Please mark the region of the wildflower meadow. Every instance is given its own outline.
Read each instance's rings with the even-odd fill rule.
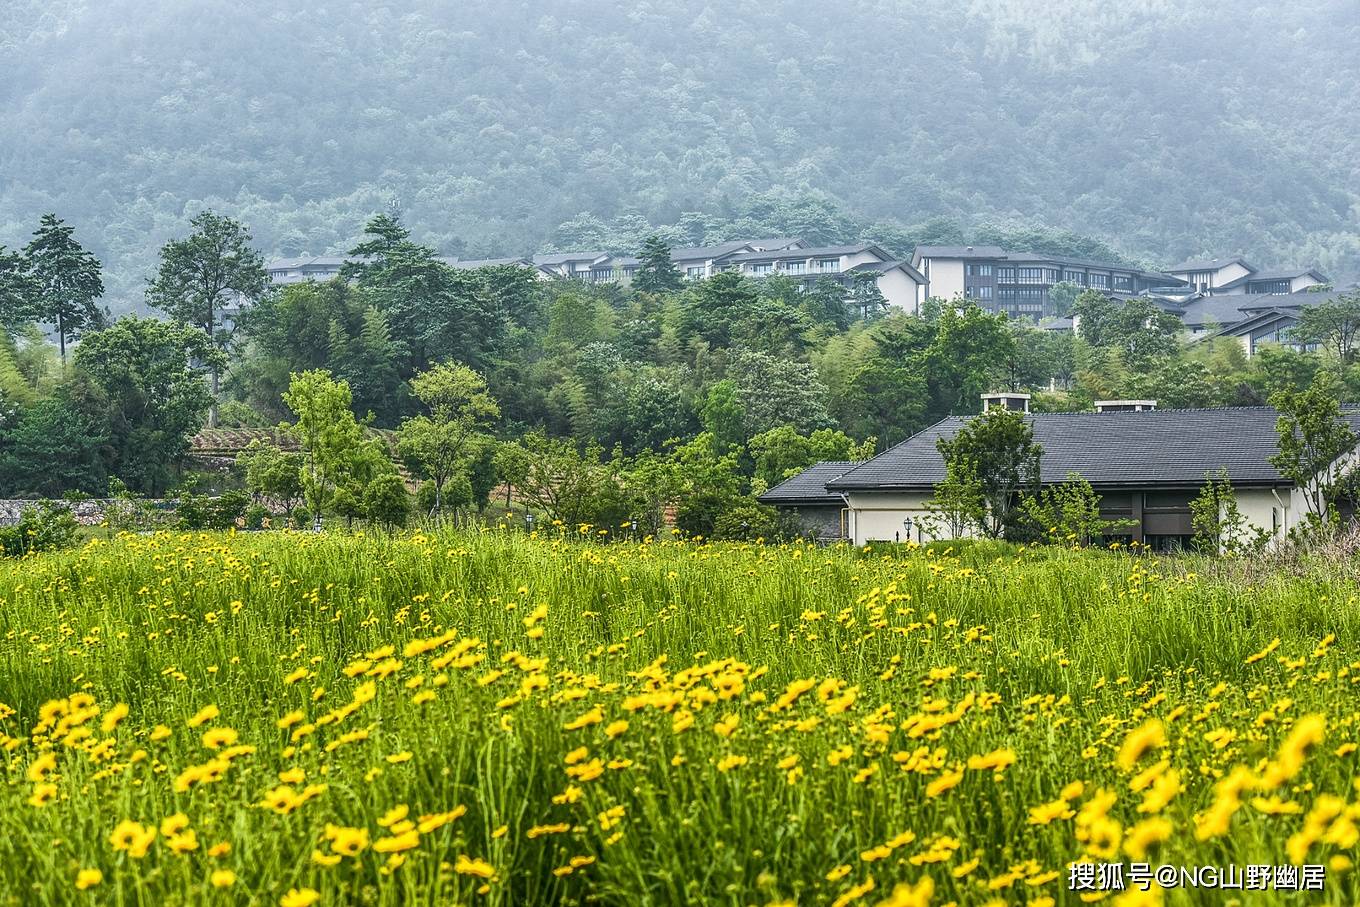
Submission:
[[[287,533],[121,536],[0,566],[0,904],[520,905],[525,904],[935,905],[1230,902],[1232,893],[1157,888],[1081,894],[1068,889],[1073,861],[1324,866],[1323,892],[1235,892],[1245,903],[1357,903],[1352,867],[1360,832],[1356,766],[1360,704],[1356,586],[1324,565],[1290,570],[1237,570],[1232,562],[996,546],[866,550],[649,539],[612,543],[488,531],[387,536]]]

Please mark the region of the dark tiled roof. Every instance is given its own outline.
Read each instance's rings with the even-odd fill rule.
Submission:
[[[847,472],[858,464],[851,461],[824,461],[814,465],[768,490],[757,499],[763,503],[793,505],[838,505],[844,502],[838,494],[826,490],[825,483]]]
[[[913,262],[924,258],[1000,258],[1007,255],[1006,251],[998,246],[980,245],[976,246],[917,246],[913,255]]]
[[[1311,276],[1320,283],[1327,283],[1327,278],[1320,272],[1314,269],[1278,269],[1252,273],[1235,279],[1229,282],[1211,288],[1211,292],[1217,293],[1251,283],[1274,280],[1291,280],[1304,276]]]
[[[1251,271],[1256,271],[1254,267],[1243,258],[1239,257],[1229,257],[1218,259],[1198,259],[1186,261],[1166,269],[1169,272],[1214,271],[1234,263],[1239,264]]]
[[[693,260],[708,260],[726,256],[747,248],[751,244],[744,241],[731,241],[707,246],[675,248],[671,250],[671,257],[673,261]]]
[[[800,244],[804,241],[798,237],[775,237],[773,238],[759,239],[750,241],[745,245],[749,245],[754,249],[767,251],[784,249]]]
[[[736,262],[810,258],[838,256],[868,251],[878,254],[885,260],[888,256],[877,247],[871,244],[856,244],[858,245],[837,246],[758,252],[745,252],[733,256],[732,261]]]
[[[1231,482],[1238,486],[1281,486],[1289,484],[1267,460],[1277,451],[1276,410],[1265,406],[1140,412],[1091,412],[1036,414],[1028,416],[1036,440],[1043,448],[1040,479],[1045,483],[1061,483],[1069,472],[1079,473],[1096,487],[1197,487],[1203,484],[1205,473],[1226,467]],[[944,465],[935,443],[941,437],[953,437],[968,417],[949,417],[828,483],[828,490],[928,490],[944,479]],[[1353,428],[1360,429],[1360,409],[1347,413]]]
[[[522,258],[498,258],[496,259],[466,260],[455,260],[448,262],[451,267],[462,270],[469,270],[481,268],[511,265],[531,268],[532,264],[529,260]]]
[[[927,278],[907,261],[883,261],[881,262],[867,262],[855,265],[849,268],[845,269],[845,273],[868,272],[884,273],[900,268],[919,283],[925,283]]]
[[[1192,327],[1213,323],[1223,328],[1231,327],[1261,309],[1270,308],[1300,308],[1319,304],[1342,294],[1337,291],[1323,291],[1315,292],[1305,291],[1288,294],[1233,294],[1204,296],[1184,304],[1185,314],[1183,320],[1186,325]]]
[[[577,262],[592,262],[598,259],[608,257],[608,253],[600,251],[592,252],[559,252],[534,255],[532,260],[535,265],[553,265]]]

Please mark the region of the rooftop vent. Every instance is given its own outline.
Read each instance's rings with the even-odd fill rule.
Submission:
[[[1156,409],[1156,400],[1099,400],[1094,403],[1095,410],[1100,413],[1115,412],[1137,412],[1152,411]]]
[[[1031,395],[1022,393],[1006,393],[987,393],[981,395],[982,407],[984,412],[994,408],[1029,413]]]

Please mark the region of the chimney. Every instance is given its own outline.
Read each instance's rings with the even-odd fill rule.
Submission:
[[[982,406],[984,412],[994,408],[1026,413],[1030,411],[1031,394],[1006,392],[996,392],[981,394]]]
[[[1095,411],[1099,413],[1120,412],[1134,412],[1155,411],[1157,400],[1099,400],[1094,402]]]

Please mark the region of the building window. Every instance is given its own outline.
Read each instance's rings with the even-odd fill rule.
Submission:
[[[1063,280],[1072,283],[1079,285],[1086,285],[1085,276],[1082,271],[1066,270],[1063,275]]]
[[[817,261],[817,270],[823,272],[836,272],[840,270],[840,263],[839,259],[822,259]]]
[[[766,262],[753,264],[751,268],[752,273],[759,275],[767,274],[771,272],[773,267],[772,263]]]
[[[998,269],[998,279],[1002,282],[1015,282],[1016,270],[1014,267],[1002,267]]]
[[[1035,267],[1020,267],[1018,270],[1018,283],[1043,283],[1044,269]]]
[[[984,264],[979,266],[979,275],[989,277],[993,275],[993,266],[989,264]]]
[[[1258,293],[1278,295],[1289,294],[1291,289],[1289,279],[1277,280],[1254,282],[1249,283],[1248,288],[1248,293]]]
[[[789,261],[784,264],[784,270],[790,273],[797,274],[801,274],[805,272],[806,268],[806,262],[801,260],[796,261]]]
[[[702,279],[705,275],[705,266],[689,266],[686,270],[686,276],[691,279]]]
[[[989,300],[993,298],[993,287],[989,285],[985,285],[977,287],[979,298],[985,300]]]
[[[975,288],[971,285],[966,285],[964,293],[965,298],[969,298],[970,299],[974,298]]]
[[[1132,280],[1131,276],[1125,275],[1115,275],[1113,278],[1113,285],[1115,289],[1130,290],[1132,287]]]
[[[1110,275],[1093,273],[1089,275],[1089,286],[1099,288],[1108,288],[1110,284]]]

